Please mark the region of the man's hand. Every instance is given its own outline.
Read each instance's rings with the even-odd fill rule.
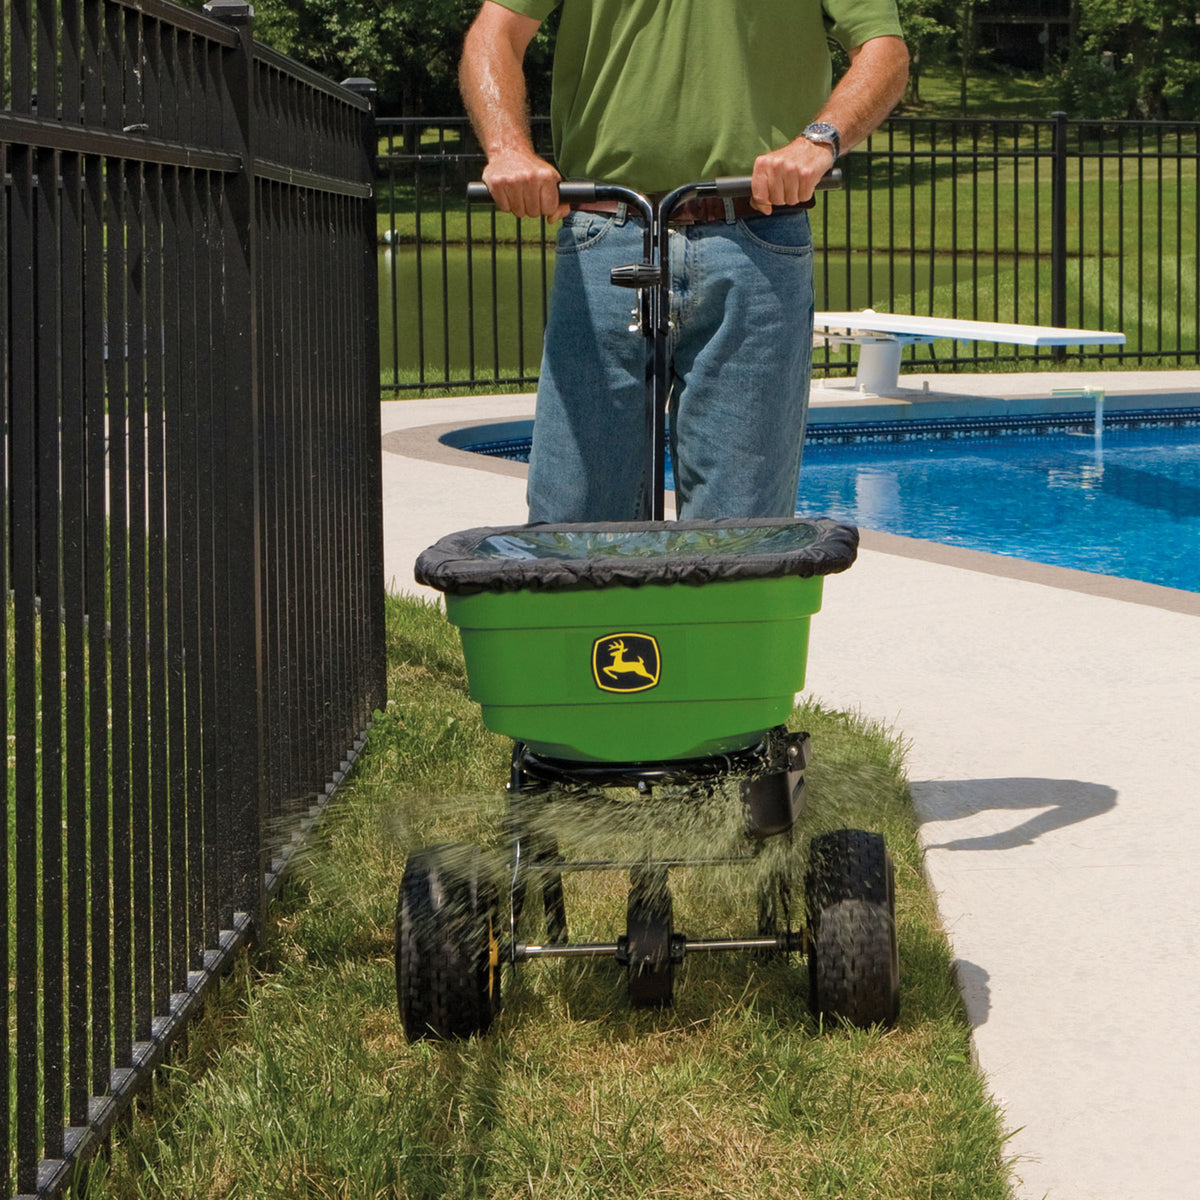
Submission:
[[[518,217],[545,217],[552,222],[559,220],[568,210],[568,206],[560,203],[557,189],[561,176],[552,165],[530,151],[511,150],[497,153],[490,158],[482,176],[497,207]]]
[[[833,164],[833,151],[829,146],[800,137],[778,150],[759,156],[755,161],[752,177],[752,206],[765,214],[770,214],[774,205],[795,205],[811,198],[820,180]]]
[[[909,54],[902,38],[883,35],[848,50],[850,66],[833,91],[826,105],[812,119],[833,124],[838,130],[843,153],[863,139],[884,120],[902,96],[908,75]],[[755,161],[752,178],[752,206],[768,214],[773,205],[796,204],[810,199],[821,177],[833,166],[833,149],[822,143],[812,142],[801,136],[782,148],[762,155]]]
[[[485,0],[466,36],[459,72],[460,88],[469,114],[489,161],[482,176],[497,207],[520,217],[546,217],[555,222],[567,212],[567,206],[559,202],[557,187],[560,177],[554,167],[535,153],[530,133],[523,68],[524,54],[540,22],[489,0]]]

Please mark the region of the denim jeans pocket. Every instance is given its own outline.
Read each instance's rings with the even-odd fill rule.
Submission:
[[[788,255],[803,255],[812,253],[812,240],[809,219],[806,212],[793,212],[748,220],[740,220],[737,224],[738,231],[751,246],[756,246],[776,253]]]
[[[562,219],[556,241],[556,253],[561,254],[569,254],[578,253],[589,248],[603,240],[616,223],[615,216],[577,211],[566,214]]]

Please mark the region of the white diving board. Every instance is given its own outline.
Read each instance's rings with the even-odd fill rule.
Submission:
[[[854,344],[860,347],[855,389],[862,394],[886,395],[898,391],[901,353],[905,345],[930,343],[938,339],[968,340],[1045,347],[1080,345],[1123,345],[1126,341],[1124,333],[1033,325],[879,313],[868,309],[858,312],[818,312],[814,314],[814,341],[832,344]]]

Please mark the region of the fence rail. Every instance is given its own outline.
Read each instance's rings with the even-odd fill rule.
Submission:
[[[842,160],[846,187],[823,195],[814,214],[817,308],[831,310],[862,309],[1124,331],[1126,346],[1035,350],[961,342],[941,343],[935,360],[929,347],[909,347],[906,360],[932,369],[989,368],[1071,361],[1083,366],[1194,365],[1200,360],[1200,206],[1197,202],[1200,124],[1073,121],[1060,113],[1036,120],[894,118]],[[517,221],[465,206],[463,186],[485,163],[464,120],[388,119],[378,121],[382,385],[396,392],[437,386],[478,387],[535,383],[554,253],[543,222]],[[815,368],[833,374],[853,372],[850,349],[819,351]],[[533,125],[540,149],[550,151],[547,122]]]
[[[355,757],[384,689],[372,107],[368,86],[338,87],[254,42],[249,4],[216,0],[202,14],[158,0],[11,0],[3,14],[0,228],[0,370],[3,386],[0,635],[6,646],[0,917],[0,1073],[8,1084],[0,1113],[0,1194],[54,1195],[97,1145],[255,924],[288,859]]]

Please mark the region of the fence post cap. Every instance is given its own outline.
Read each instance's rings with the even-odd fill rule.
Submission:
[[[204,6],[205,11],[217,19],[233,25],[245,24],[254,18],[254,7],[246,0],[209,0]]]
[[[341,81],[340,86],[348,90],[365,94],[373,94],[377,91],[375,81],[365,78],[348,78]]]

